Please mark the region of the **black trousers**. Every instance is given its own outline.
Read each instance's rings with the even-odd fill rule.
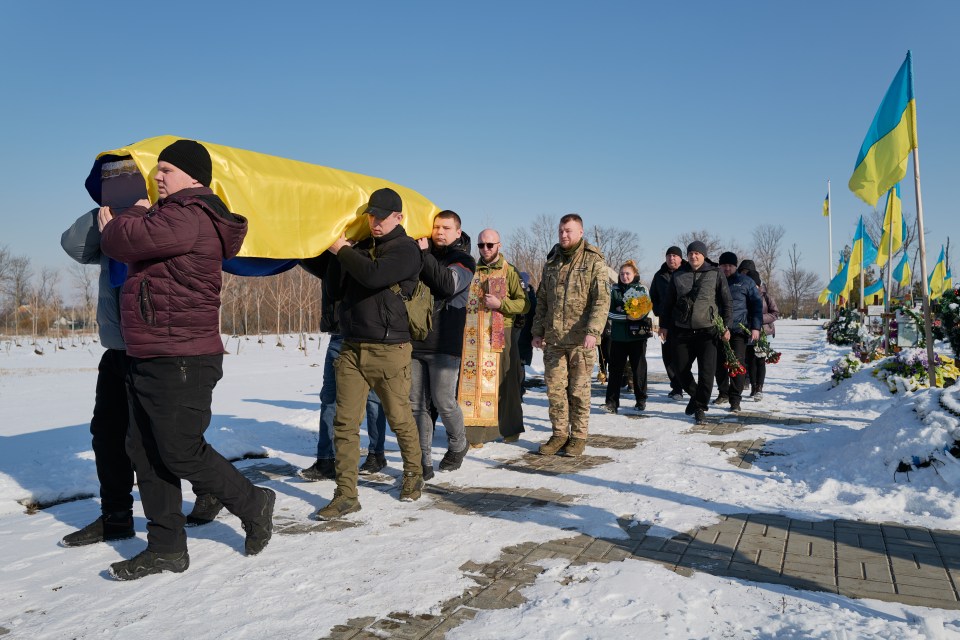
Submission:
[[[731,378],[724,366],[723,346],[718,339],[718,351],[716,371],[718,393],[722,396],[726,396],[730,399],[731,405],[739,405],[745,385],[746,375],[742,374]],[[730,343],[731,347],[741,364],[745,364],[747,346],[746,348],[747,335],[731,332]]]
[[[181,478],[191,481],[197,494],[211,494],[218,498],[230,512],[244,520],[256,517],[262,502],[253,485],[228,461],[206,442],[203,435],[211,420],[212,390],[222,376],[222,355],[164,357],[145,359],[131,358],[127,381],[130,404],[130,426],[127,442],[127,450],[136,472],[143,509],[148,521],[148,549],[160,554],[186,550],[185,517],[182,512]]]
[[[681,387],[695,401],[697,409],[708,410],[717,364],[717,351],[718,339],[714,329],[693,330],[677,328],[672,331],[677,335],[674,347],[674,369]],[[692,374],[693,362],[697,362],[698,374],[696,383]]]
[[[647,400],[647,368],[646,355],[647,339],[629,342],[611,341],[610,346],[608,364],[608,382],[606,392],[606,402],[618,408],[625,364],[629,361],[636,401]]]
[[[97,474],[100,485],[101,509],[104,514],[131,510],[133,505],[132,491],[134,480],[133,469],[125,448],[129,421],[129,411],[126,387],[128,361],[125,350],[108,349],[104,353],[99,364],[93,415],[90,424],[90,430]]]
[[[753,392],[762,388],[765,382],[766,364],[764,359],[756,356],[753,345],[748,345],[746,352],[746,361],[745,365],[747,370]]]
[[[667,339],[661,343],[661,355],[670,384],[671,389],[671,393],[682,392],[683,390],[678,378],[674,369],[675,334],[675,329],[668,328]]]

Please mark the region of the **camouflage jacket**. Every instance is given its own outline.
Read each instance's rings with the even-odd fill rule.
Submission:
[[[581,244],[570,257],[565,257],[560,245],[555,245],[548,256],[537,291],[537,307],[532,329],[533,337],[543,337],[547,345],[574,346],[581,345],[587,335],[593,335],[599,340],[606,323],[610,297],[607,266],[599,249],[581,239]]]

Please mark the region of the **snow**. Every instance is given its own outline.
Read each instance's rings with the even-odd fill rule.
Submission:
[[[868,365],[834,388],[830,381],[831,366],[850,349],[829,345],[816,322],[778,322],[774,347],[784,354],[779,364],[769,366],[763,403],[744,402],[744,408],[772,414],[770,422],[754,421],[728,440],[765,438],[766,455],[744,470],[730,465],[727,453],[709,445],[719,437],[693,432],[683,404],[669,401],[665,384],[653,383],[646,418],[592,413],[591,433],[644,439],[637,448],[594,450],[614,461],[578,473],[555,476],[515,472],[499,465],[533,450],[551,434],[543,388],[530,390],[525,399],[526,432],[517,444],[492,443],[470,453],[460,471],[438,474],[434,481],[460,487],[535,487],[578,497],[568,506],[464,515],[437,508],[430,492],[414,503],[400,503],[392,485],[361,485],[362,511],[348,517],[351,527],[274,537],[262,555],[245,558],[239,520],[225,513],[213,524],[188,530],[191,565],[185,574],[164,574],[122,584],[108,578],[108,564],[137,554],[145,545],[145,521],[136,503],[137,539],[70,549],[57,546],[60,538],[99,515],[98,490],[88,427],[101,348],[91,340],[41,343],[42,356],[26,341],[0,340],[0,581],[0,635],[16,638],[188,637],[193,638],[319,638],[350,619],[399,612],[439,614],[441,604],[475,584],[461,565],[496,561],[504,547],[578,535],[625,538],[618,517],[651,526],[650,534],[667,536],[714,524],[726,513],[772,513],[813,520],[838,518],[960,530],[960,464],[944,450],[958,433],[960,398],[953,389],[891,394]],[[522,591],[528,601],[516,607],[482,612],[449,632],[448,638],[619,638],[623,637],[960,638],[960,612],[850,598],[694,572],[689,578],[642,559],[575,565],[550,558],[536,562],[547,569]],[[223,379],[216,388],[208,440],[227,457],[266,453],[270,460],[240,460],[239,467],[286,463],[305,468],[314,461],[325,336],[315,336],[299,351],[295,337],[283,336],[284,348],[276,347],[276,337],[227,340]],[[333,482],[311,483],[280,475],[261,482],[277,491],[277,518],[316,525],[308,517],[332,497]],[[387,443],[390,476],[400,476],[400,454],[391,433]],[[933,466],[895,473],[900,461],[937,459]],[[652,342],[648,354],[650,372],[663,372],[658,346]],[[434,443],[435,460],[445,452],[445,434],[439,428]],[[82,497],[34,512],[25,506]],[[186,509],[193,496],[185,482]],[[529,373],[543,372],[538,359]]]

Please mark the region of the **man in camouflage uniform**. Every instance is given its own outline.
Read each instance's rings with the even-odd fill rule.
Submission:
[[[554,455],[559,452],[571,456],[583,455],[588,433],[592,374],[596,355],[596,345],[604,328],[609,308],[608,270],[601,251],[585,241],[582,218],[576,214],[567,214],[561,218],[559,228],[559,243],[555,245],[548,256],[537,292],[536,313],[532,328],[533,346],[544,350],[545,380],[548,392],[549,414],[554,434],[539,449],[540,455]]]

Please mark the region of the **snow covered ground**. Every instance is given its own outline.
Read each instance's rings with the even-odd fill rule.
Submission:
[[[25,505],[98,494],[88,426],[101,347],[92,342],[42,343],[42,356],[29,344],[0,343],[0,637],[31,638],[318,638],[349,619],[391,612],[438,613],[440,604],[474,584],[458,568],[466,562],[492,562],[506,546],[578,535],[626,537],[616,519],[625,516],[652,527],[650,534],[667,536],[715,523],[723,513],[773,513],[812,520],[840,518],[960,530],[957,463],[941,452],[959,422],[942,405],[960,407],[960,395],[934,390],[894,396],[865,369],[832,388],[829,368],[849,349],[830,346],[815,322],[779,322],[774,346],[784,354],[779,364],[769,366],[764,402],[743,408],[819,420],[812,424],[751,424],[734,439],[764,438],[773,456],[759,458],[751,469],[739,469],[728,463],[729,453],[707,445],[714,437],[693,433],[682,403],[670,402],[665,384],[653,383],[645,420],[596,413],[591,416],[591,433],[644,438],[635,449],[601,451],[615,461],[573,475],[521,474],[497,465],[533,450],[550,435],[545,393],[535,388],[526,395],[526,433],[518,444],[493,443],[470,453],[460,471],[438,474],[435,481],[462,487],[538,487],[580,498],[569,508],[466,516],[435,508],[431,493],[414,503],[399,503],[396,492],[361,486],[362,511],[347,518],[359,526],[333,531],[275,536],[261,556],[245,558],[240,522],[227,513],[208,526],[188,530],[191,564],[187,573],[153,576],[131,583],[114,582],[105,571],[111,562],[137,554],[145,544],[144,521],[137,502],[137,539],[73,549],[60,548],[59,538],[100,514],[96,497],[66,502],[30,514]],[[450,632],[450,638],[592,638],[655,637],[960,638],[960,612],[862,600],[697,573],[686,578],[656,564],[632,560],[575,566],[549,559],[520,607],[484,612]],[[223,379],[215,391],[209,441],[227,457],[267,453],[271,462],[307,466],[314,462],[324,339],[315,335],[303,352],[294,337],[284,336],[285,349],[276,347],[276,339],[228,339]],[[334,484],[282,477],[264,482],[278,492],[277,517],[303,521],[333,496]],[[945,464],[896,474],[897,463],[934,455]],[[391,433],[387,444],[390,475],[400,476],[399,453]],[[650,343],[650,372],[663,372],[657,345]],[[445,433],[438,428],[433,458],[445,452]],[[725,411],[711,410],[707,418],[734,419]],[[263,465],[265,460],[243,460],[237,466]]]

